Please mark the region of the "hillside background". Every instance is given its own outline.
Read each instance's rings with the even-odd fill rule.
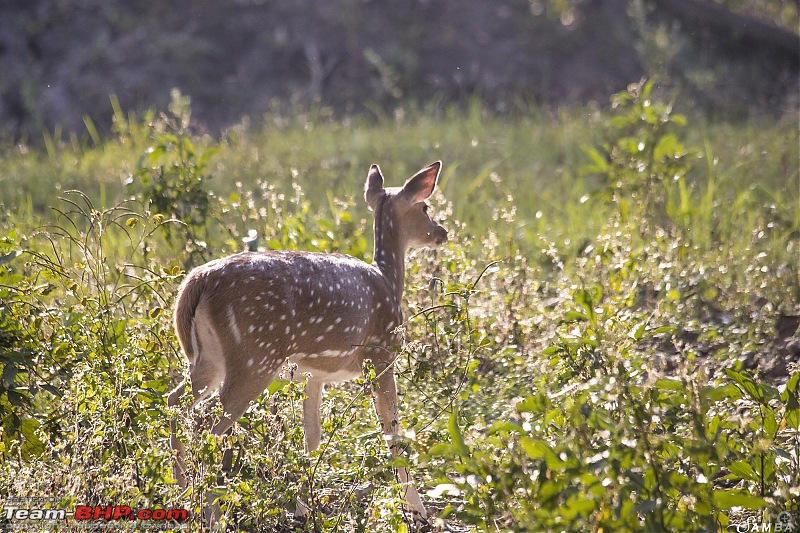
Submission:
[[[124,110],[166,107],[172,87],[192,98],[194,122],[214,134],[248,116],[257,117],[277,107],[285,109],[319,103],[343,114],[384,112],[402,104],[458,103],[477,95],[497,112],[596,101],[605,106],[610,95],[645,76],[652,77],[704,112],[731,117],[765,113],[780,114],[797,109],[800,60],[798,1],[708,0],[512,0],[463,3],[453,0],[420,0],[404,2],[381,0],[289,1],[242,0],[223,2],[120,0],[0,1],[0,136],[40,141],[43,130],[83,131],[86,116],[101,128],[109,128],[112,112],[109,96],[115,94]]]

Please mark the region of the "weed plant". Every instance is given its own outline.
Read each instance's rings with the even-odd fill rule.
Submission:
[[[717,124],[686,118],[641,82],[613,98],[611,109],[533,110],[516,119],[494,117],[475,101],[464,110],[405,110],[379,120],[333,120],[321,109],[305,116],[268,116],[262,125],[241,124],[216,141],[191,129],[189,102],[176,93],[168,113],[134,117],[115,107],[115,137],[46,135],[46,150],[6,145],[0,158],[0,202],[6,206],[0,241],[0,494],[18,498],[50,496],[65,510],[80,505],[185,508],[198,518],[208,490],[218,495],[225,527],[243,531],[407,531],[417,528],[405,513],[393,466],[410,464],[435,520],[422,530],[537,531],[721,531],[750,520],[772,525],[789,516],[800,527],[800,407],[798,403],[800,344],[800,177],[796,122]],[[397,374],[409,453],[390,461],[370,404],[371,368],[359,380],[328,389],[323,407],[323,446],[310,457],[302,452],[302,380],[290,369],[251,407],[230,436],[217,438],[197,428],[187,409],[168,410],[164,396],[187,370],[172,332],[170,312],[177,286],[188,267],[244,248],[337,251],[370,260],[369,214],[359,196],[368,164],[379,162],[395,183],[424,163],[440,157],[448,160],[432,207],[454,237],[440,251],[415,253],[408,265],[404,328],[408,344],[397,353]],[[173,481],[168,429],[174,420],[186,445],[190,484],[184,491]],[[298,496],[316,504],[307,522],[292,516]],[[233,451],[233,470],[221,471],[222,451]],[[54,532],[80,526],[72,521],[41,526]],[[202,530],[202,522],[192,517],[189,530]]]

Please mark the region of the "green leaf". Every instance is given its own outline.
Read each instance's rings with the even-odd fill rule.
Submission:
[[[728,470],[735,476],[742,479],[754,481],[758,481],[758,477],[753,468],[750,464],[745,461],[737,461],[728,465]]]
[[[532,412],[536,412],[542,409],[543,407],[535,395],[530,395],[516,405],[516,408],[519,413]]]
[[[486,433],[488,435],[493,435],[499,433],[523,433],[523,429],[521,425],[517,423],[510,421],[506,420],[504,421],[498,421],[493,423],[488,429]]]
[[[797,385],[800,378],[800,373],[792,375],[788,381],[784,390],[779,396],[780,400],[785,403],[786,403],[791,395],[797,391]]]
[[[638,341],[643,337],[647,324],[644,320],[635,325],[631,330],[628,335],[631,339]]]
[[[279,380],[273,380],[267,389],[269,397],[281,390],[285,387],[290,383],[289,381]]]
[[[22,453],[25,458],[28,458],[39,455],[44,452],[44,446],[36,432],[40,425],[40,423],[36,420],[31,418],[27,418],[21,421],[19,430],[21,435],[24,437],[24,442],[22,448]]]
[[[643,100],[649,100],[650,98],[653,86],[654,86],[655,80],[651,79],[644,83],[642,87],[641,98]]]
[[[4,367],[2,375],[2,382],[5,388],[13,388],[18,369],[16,365],[11,363],[7,363]]]
[[[770,504],[763,498],[759,497],[755,497],[745,492],[737,492],[722,490],[715,490],[712,497],[714,504],[721,509],[730,509],[734,507],[742,507],[748,509],[760,509],[768,506]]]
[[[668,134],[661,138],[655,146],[653,154],[656,160],[660,160],[666,157],[674,157],[681,149],[681,147],[674,135]]]
[[[605,155],[601,154],[597,149],[590,147],[584,147],[583,149],[587,156],[592,160],[592,164],[587,164],[581,168],[581,173],[586,174],[603,174],[607,172],[609,167],[609,164]]]
[[[742,392],[737,386],[731,383],[726,383],[728,384],[717,386],[705,386],[701,391],[701,397],[706,398],[712,402],[716,402],[728,398],[726,399],[736,400],[742,398]]]
[[[8,401],[12,406],[19,407],[29,403],[29,398],[25,395],[13,390],[6,390],[6,396]]]
[[[457,409],[454,408],[449,418],[448,425],[448,431],[452,442],[456,452],[460,457],[465,458],[469,457],[469,449],[465,443],[460,429],[458,423],[458,416]]]
[[[793,374],[793,376],[788,380],[786,390],[790,392],[797,392],[798,388],[798,382],[800,382],[800,372]]]
[[[595,306],[599,303],[602,298],[602,287],[597,286],[586,289],[576,289],[573,295],[573,300],[585,310],[586,314],[589,319],[593,320],[595,316]]]
[[[716,439],[716,437],[721,425],[721,419],[718,415],[714,415],[708,425],[707,436],[711,439]]]
[[[767,406],[762,406],[762,410],[763,418],[764,429],[770,438],[774,437],[778,429],[778,422],[775,415],[774,410]]]
[[[684,126],[687,124],[687,120],[685,116],[681,114],[672,114],[670,118],[671,122],[679,126]]]
[[[632,122],[629,118],[623,115],[617,115],[610,119],[609,123],[616,129],[621,129],[627,127]]]
[[[554,453],[550,447],[546,442],[539,439],[534,439],[530,437],[524,437],[520,439],[520,443],[528,457],[532,459],[543,459],[552,455],[554,455]]]
[[[780,398],[780,393],[777,388],[773,387],[773,386],[766,383],[761,383],[759,386],[766,401],[768,401]]]
[[[786,401],[786,409],[784,415],[787,425],[794,430],[800,429],[800,405],[798,402],[798,395],[794,392],[790,392]]]
[[[572,497],[567,502],[565,507],[560,510],[560,515],[568,520],[573,520],[578,516],[588,516],[591,512],[595,510],[598,504],[594,499],[583,499],[576,497]]]
[[[655,387],[664,390],[668,390],[681,392],[684,391],[684,385],[682,381],[677,379],[663,378],[659,378],[655,383]]]
[[[752,379],[742,373],[734,371],[731,369],[725,369],[726,374],[730,377],[743,392],[757,402],[764,404],[765,402],[764,394],[762,388]]]
[[[437,457],[450,458],[456,455],[455,448],[451,443],[443,442],[445,443],[439,443],[434,445],[428,450],[428,454],[433,457]]]
[[[565,313],[562,319],[563,322],[584,321],[588,320],[588,319],[585,313],[578,311],[569,311]]]
[[[51,384],[47,383],[41,385],[42,389],[57,397],[62,397],[64,393],[63,390],[60,389]]]

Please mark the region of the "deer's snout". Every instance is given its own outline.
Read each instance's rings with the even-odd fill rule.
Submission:
[[[448,241],[448,233],[446,229],[438,225],[434,233],[434,241],[436,245],[441,245]]]

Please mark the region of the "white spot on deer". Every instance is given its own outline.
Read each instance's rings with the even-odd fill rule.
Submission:
[[[342,322],[342,318],[341,317],[337,317],[334,322],[336,324],[338,324]]]
[[[241,342],[241,333],[237,324],[233,307],[229,305],[228,310],[228,320],[230,329],[233,335],[236,342],[239,343]]]
[[[252,334],[256,329],[256,326],[254,324],[250,324],[248,328],[248,332]]]
[[[316,342],[320,342],[325,338],[323,337],[325,336],[321,335],[316,338]]]
[[[254,361],[252,358],[250,358],[247,363],[247,366],[250,367],[253,365]]]

